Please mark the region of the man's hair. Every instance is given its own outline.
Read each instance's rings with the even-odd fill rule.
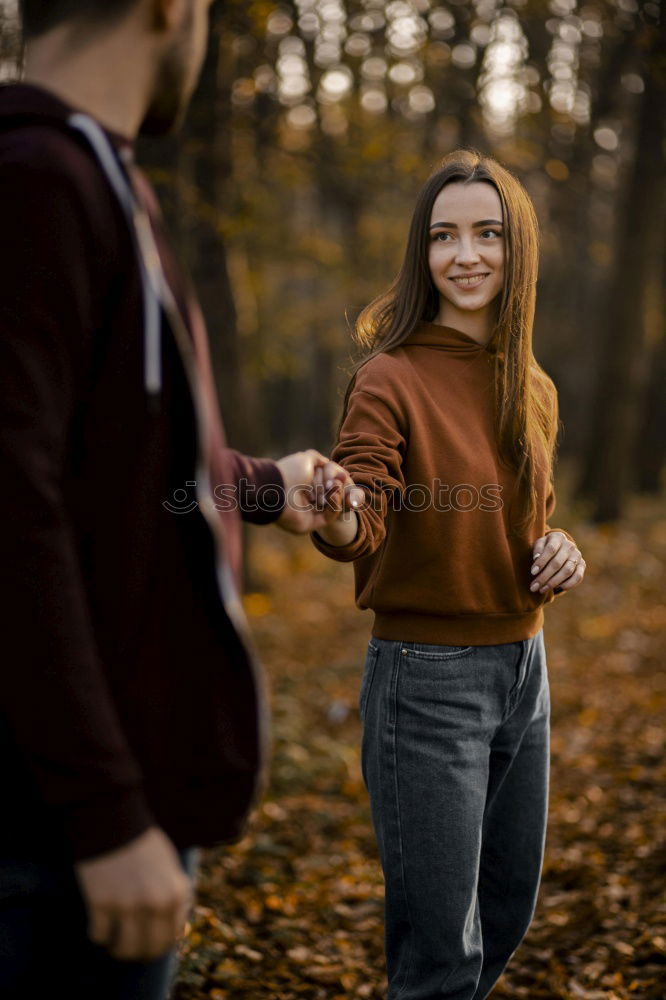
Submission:
[[[70,20],[77,20],[91,25],[109,24],[120,18],[138,0],[20,0],[20,7],[23,35],[25,39],[34,38]]]

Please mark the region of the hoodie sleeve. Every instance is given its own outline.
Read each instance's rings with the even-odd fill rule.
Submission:
[[[141,774],[122,729],[96,645],[81,568],[62,489],[71,425],[89,356],[95,315],[95,280],[102,265],[76,179],[65,170],[48,165],[59,161],[47,155],[21,157],[0,149],[0,367],[3,383],[0,404],[0,601],[2,612],[3,667],[0,706],[12,739],[41,796],[70,844],[75,860],[94,856],[115,849],[142,833],[154,822],[143,794]]]
[[[338,561],[347,562],[372,554],[381,544],[386,534],[386,520],[392,496],[396,491],[402,496],[406,487],[402,466],[406,448],[406,432],[400,408],[392,394],[387,391],[389,379],[381,386],[365,372],[371,365],[367,365],[358,372],[356,384],[350,396],[346,415],[341,428],[338,441],[331,455],[332,460],[343,466],[357,485],[364,489],[365,501],[361,509],[357,509],[358,527],[356,537],[346,546],[329,545],[317,532],[310,533],[313,543],[320,552]]]
[[[274,522],[281,514],[285,504],[285,493],[283,477],[277,464],[272,459],[252,458],[232,449],[226,449],[237,491],[240,512],[243,520],[253,524],[264,525]]]

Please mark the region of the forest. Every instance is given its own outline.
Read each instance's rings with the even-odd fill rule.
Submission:
[[[140,139],[139,152],[199,293],[207,323],[224,421],[231,444],[251,454],[277,456],[308,447],[330,452],[355,348],[351,333],[360,310],[391,282],[400,264],[415,194],[443,155],[462,145],[490,153],[517,174],[535,202],[542,239],[533,353],[558,387],[562,425],[557,470],[558,506],[552,522],[572,532],[589,565],[585,583],[550,608],[546,626],[553,705],[551,803],[542,890],[535,920],[492,997],[564,1000],[660,1000],[665,991],[666,918],[660,899],[664,870],[663,745],[666,561],[665,460],[666,456],[665,159],[666,35],[657,0],[226,0],[211,6],[211,39],[201,80],[182,130],[163,140]],[[274,720],[271,782],[240,844],[206,852],[176,988],[177,999],[336,1000],[383,997],[382,881],[359,762],[360,726],[356,703],[369,620],[354,608],[351,567],[323,560],[306,540],[255,527],[247,532],[246,607],[270,681]],[[21,72],[16,4],[0,4],[0,78]]]
[[[519,176],[536,204],[542,239],[534,354],[557,384],[563,425],[560,454],[576,465],[574,496],[597,524],[619,518],[631,494],[659,494],[666,446],[666,338],[664,334],[664,29],[655,0],[600,0],[580,5],[574,0],[459,0],[442,5],[425,0],[300,0],[294,3],[228,0],[211,7],[211,45],[184,129],[164,142],[143,140],[139,149],[196,283],[208,324],[225,424],[234,445],[251,453],[276,454],[307,446],[329,450],[354,349],[350,334],[358,312],[390,282],[400,265],[413,198],[442,155],[460,145],[492,153]],[[0,77],[10,77],[19,59],[15,0],[2,0]]]
[[[350,331],[361,308],[385,287],[400,264],[413,197],[440,157],[460,144],[490,152],[519,175],[535,202],[543,234],[534,354],[558,385],[564,431],[560,454],[576,461],[575,495],[597,523],[620,517],[629,494],[659,493],[666,443],[666,340],[663,327],[664,209],[664,35],[656,4],[625,0],[579,6],[572,0],[502,4],[493,0],[437,5],[428,2],[308,2],[287,5],[235,2],[212,5],[213,44],[185,130],[174,140],[167,160],[163,144],[145,153],[195,277],[215,347],[221,400],[231,439],[248,451],[281,453],[308,443],[323,450],[330,448],[352,348]]]

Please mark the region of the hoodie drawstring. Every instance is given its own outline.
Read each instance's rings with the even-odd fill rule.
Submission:
[[[83,134],[92,148],[130,223],[130,230],[137,245],[143,296],[144,362],[144,387],[150,398],[160,395],[162,387],[161,352],[161,269],[158,261],[153,255],[157,253],[147,217],[140,207],[131,185],[119,165],[111,145],[102,128],[90,116],[80,113],[74,113],[67,118],[69,125]]]

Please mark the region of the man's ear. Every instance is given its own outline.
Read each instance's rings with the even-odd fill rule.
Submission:
[[[191,0],[148,0],[150,10],[149,13],[152,28],[157,31],[163,31],[168,30],[175,26],[182,19],[183,8],[186,3],[191,2]]]

